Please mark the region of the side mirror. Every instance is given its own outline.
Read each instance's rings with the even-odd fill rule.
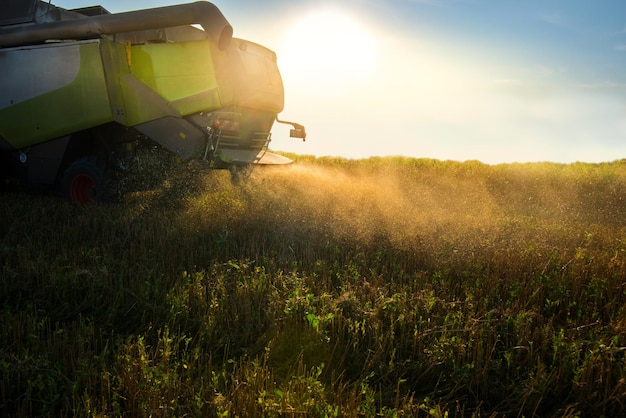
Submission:
[[[300,124],[294,122],[284,121],[277,118],[276,117],[276,121],[279,123],[292,125],[293,127],[294,128],[290,130],[290,137],[293,138],[301,138],[304,142],[306,139],[306,131],[304,126]]]
[[[294,124],[294,129],[290,129],[290,137],[293,138],[301,138],[304,142],[306,139],[306,132],[304,126],[298,124]]]

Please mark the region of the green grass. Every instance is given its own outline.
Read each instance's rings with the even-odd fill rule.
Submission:
[[[127,195],[122,202],[84,209],[49,194],[4,193],[0,202],[0,416],[313,416],[534,417],[616,416],[626,403],[626,162],[563,165],[546,163],[495,165],[401,158],[350,160],[294,156],[295,166],[256,170],[245,185],[233,186],[227,172],[181,172],[153,191]]]

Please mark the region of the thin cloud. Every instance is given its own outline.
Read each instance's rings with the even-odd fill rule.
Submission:
[[[614,91],[616,89],[621,89],[626,88],[626,82],[620,82],[609,80],[605,80],[605,81],[593,83],[581,83],[577,84],[580,88],[587,89],[610,89]]]
[[[518,79],[495,79],[491,81],[493,82],[491,83],[498,85],[518,85],[522,82]]]
[[[404,0],[406,3],[419,5],[436,6],[442,6],[448,1],[444,0]]]
[[[535,76],[542,79],[551,77],[557,75],[562,75],[566,73],[566,69],[562,67],[555,68],[551,66],[545,65],[536,65],[532,71]]]
[[[542,13],[539,15],[539,19],[545,22],[553,25],[560,26],[566,25],[569,21],[569,18],[562,14],[558,12],[554,12],[550,13]]]

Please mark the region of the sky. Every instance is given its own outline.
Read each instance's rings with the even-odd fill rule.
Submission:
[[[456,161],[477,160],[489,164],[546,161],[563,163],[615,161],[626,157],[626,0],[234,0],[213,0],[234,28],[234,36],[260,43],[276,52],[285,88],[285,109],[278,117],[303,123],[308,130],[307,142],[288,138],[288,128],[275,124],[271,149],[305,155],[330,156],[359,159],[374,156],[402,156]],[[113,13],[131,9],[128,0],[100,0],[101,5]],[[132,2],[132,10],[175,4],[166,0],[139,0]],[[58,7],[71,8],[97,4],[92,0],[52,0]]]

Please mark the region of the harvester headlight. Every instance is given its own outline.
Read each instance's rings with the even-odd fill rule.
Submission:
[[[239,121],[235,121],[226,119],[221,119],[216,121],[212,124],[214,129],[219,129],[227,131],[239,131],[240,127],[240,125]]]

